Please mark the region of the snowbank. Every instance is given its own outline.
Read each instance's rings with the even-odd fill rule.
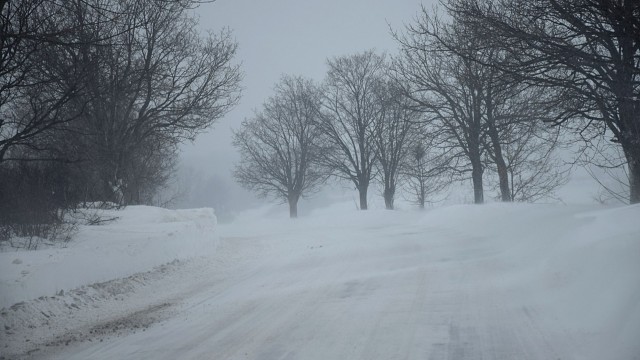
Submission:
[[[218,244],[217,224],[213,209],[173,210],[144,206],[133,206],[117,211],[104,211],[104,217],[119,217],[115,222],[98,226],[81,226],[77,235],[67,248],[52,248],[33,251],[0,252],[0,308],[7,307],[18,302],[32,299],[42,296],[50,296],[62,290],[66,291],[85,285],[129,276],[178,259],[184,259],[212,253]]]

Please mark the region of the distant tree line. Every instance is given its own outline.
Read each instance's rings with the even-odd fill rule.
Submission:
[[[227,30],[202,36],[190,11],[200,3],[194,0],[138,0],[120,1],[98,0],[0,0],[0,225],[5,233],[14,224],[61,221],[59,210],[96,202],[123,205],[152,203],[158,192],[162,190],[173,170],[178,145],[185,140],[191,140],[236,105],[239,99],[241,74],[238,66],[233,63],[237,45]]]
[[[300,197],[316,190],[330,177],[350,182],[359,193],[359,208],[365,211],[370,184],[379,184],[387,209],[393,209],[397,189],[403,187],[422,208],[429,198],[454,181],[471,181],[475,203],[483,203],[487,186],[496,190],[500,201],[534,201],[553,196],[556,189],[568,181],[568,171],[554,153],[572,134],[587,148],[604,137],[622,148],[629,178],[629,203],[640,203],[640,2],[628,0],[593,1],[589,0],[442,0],[441,11],[422,8],[413,23],[393,35],[399,46],[399,55],[391,58],[371,51],[330,59],[325,80],[320,85],[303,78],[285,76],[276,87],[276,94],[234,136],[243,159],[235,174],[240,183],[264,196],[273,196],[289,203],[292,217],[297,216],[297,202]]]

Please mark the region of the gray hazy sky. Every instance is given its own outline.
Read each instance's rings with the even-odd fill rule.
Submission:
[[[397,46],[389,33],[389,25],[398,30],[405,24],[411,22],[420,8],[421,1],[413,0],[220,0],[213,3],[201,5],[196,11],[200,19],[200,28],[216,31],[226,27],[231,29],[239,45],[236,61],[242,64],[242,70],[245,75],[243,83],[244,90],[240,104],[222,119],[207,133],[200,135],[194,143],[183,146],[182,158],[184,163],[197,168],[202,172],[232,181],[231,171],[238,156],[231,144],[231,128],[237,128],[243,119],[252,115],[272,93],[272,88],[283,74],[302,75],[321,81],[326,71],[326,58],[351,54],[373,48],[393,54]]]

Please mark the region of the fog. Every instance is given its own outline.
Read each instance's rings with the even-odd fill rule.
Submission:
[[[213,206],[219,214],[252,206],[261,201],[234,183],[232,172],[234,164],[239,158],[231,143],[232,130],[238,127],[243,119],[252,115],[271,94],[273,86],[283,74],[303,75],[320,82],[326,72],[326,59],[374,48],[381,52],[394,53],[397,46],[390,33],[390,28],[398,29],[413,19],[420,8],[421,1],[356,0],[346,1],[331,0],[319,2],[289,0],[251,1],[247,0],[220,0],[213,3],[202,4],[197,10],[202,31],[218,31],[223,28],[231,29],[239,45],[236,61],[241,63],[244,75],[242,98],[239,105],[218,122],[206,133],[199,135],[195,142],[183,145],[178,177],[180,198],[172,205],[179,208]]]

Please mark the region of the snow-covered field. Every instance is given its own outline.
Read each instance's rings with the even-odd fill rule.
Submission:
[[[144,207],[130,208],[119,214],[121,220],[112,224],[81,229],[78,239],[65,249],[0,254],[0,289],[2,296],[0,355],[6,358],[65,359],[567,359],[640,359],[640,205],[615,208],[587,206],[501,204],[449,206],[422,212],[410,210],[357,212],[349,202],[317,210],[295,222],[260,211],[248,212],[230,224],[216,226],[212,213],[206,210],[174,211]]]

